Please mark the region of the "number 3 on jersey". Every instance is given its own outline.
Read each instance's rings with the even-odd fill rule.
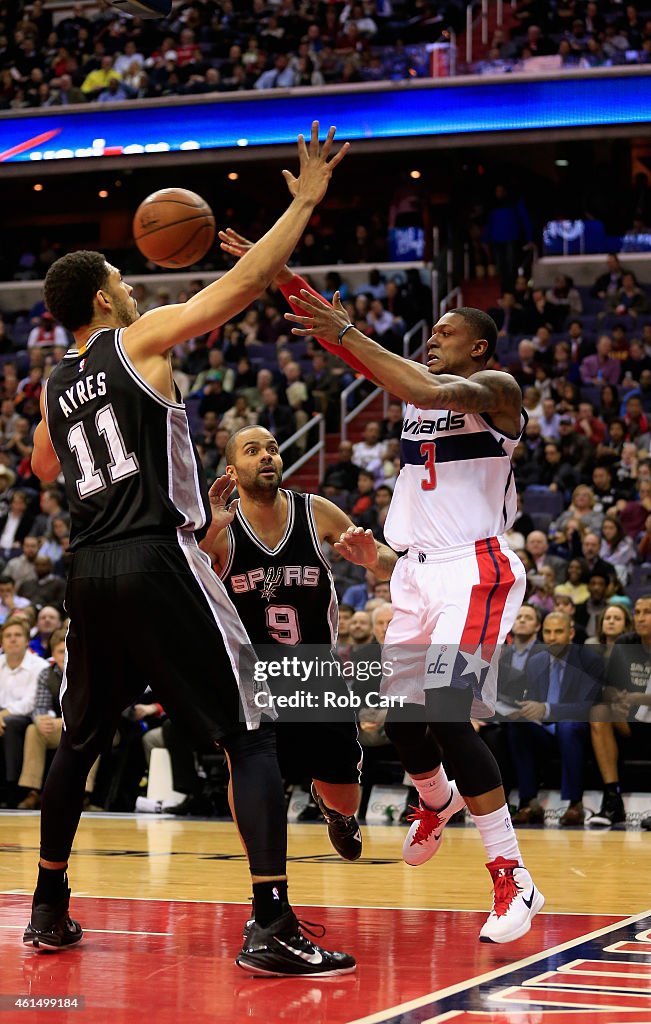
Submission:
[[[435,489],[437,484],[435,466],[436,450],[436,446],[435,442],[423,442],[420,446],[420,455],[425,458],[424,467],[427,472],[427,476],[421,482],[421,488],[427,491]]]
[[[108,404],[98,411],[95,418],[95,424],[98,434],[103,436],[110,458],[107,468],[111,484],[139,472],[139,466],[134,453],[127,453],[122,435],[112,405]],[[82,475],[76,482],[79,496],[84,499],[106,488],[105,476],[101,469],[96,468],[93,455],[83,423],[76,423],[68,433],[68,445],[75,455]]]

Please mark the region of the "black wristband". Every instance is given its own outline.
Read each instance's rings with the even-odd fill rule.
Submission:
[[[338,344],[341,345],[343,341],[343,337],[348,330],[355,327],[355,326],[352,322],[348,322],[341,330],[338,335]]]

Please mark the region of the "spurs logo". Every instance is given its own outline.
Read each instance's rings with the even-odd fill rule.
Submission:
[[[262,599],[270,600],[275,596],[275,592],[282,582],[283,574],[283,567],[275,568],[270,568],[267,570],[263,586],[260,591]]]

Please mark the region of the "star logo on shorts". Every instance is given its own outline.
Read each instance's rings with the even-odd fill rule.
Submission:
[[[481,643],[474,652],[459,650],[459,656],[464,659],[466,665],[464,669],[458,672],[458,675],[463,676],[471,675],[475,676],[477,682],[481,684],[483,675],[490,665],[490,661],[483,660]]]

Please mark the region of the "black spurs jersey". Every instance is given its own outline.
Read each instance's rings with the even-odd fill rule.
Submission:
[[[284,490],[288,512],[286,529],[278,545],[271,551],[256,535],[239,508],[232,523],[228,528],[228,553],[221,577],[253,643],[262,644],[270,642],[292,646],[299,644],[324,644],[330,647],[337,641],[338,609],[332,574],[321,548],[315,523],[311,496]]]
[[[205,478],[191,438],[184,404],[171,401],[156,391],[137,373],[122,344],[122,329],[103,329],[93,334],[83,350],[70,349],[51,374],[45,390],[45,413],[50,437],[63,471],[71,521],[71,549],[146,535],[173,535],[175,530],[201,531],[210,516]]]

